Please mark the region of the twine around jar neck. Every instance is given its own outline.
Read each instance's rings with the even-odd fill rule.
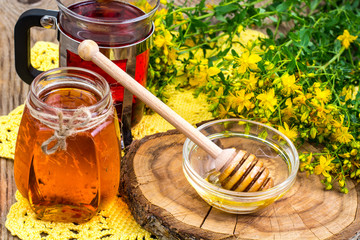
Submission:
[[[66,116],[61,109],[56,110],[56,114],[52,114],[41,112],[37,110],[26,100],[26,107],[29,109],[31,116],[40,121],[41,123],[54,130],[54,134],[52,136],[42,143],[41,148],[44,153],[48,155],[55,153],[58,149],[62,150],[66,150],[67,146],[66,139],[70,136],[79,132],[83,132],[101,124],[113,113],[112,108],[106,109],[106,112],[97,116],[93,117],[88,107],[83,107],[76,110],[74,112],[71,116]],[[51,142],[55,142],[55,144],[52,148],[48,148]]]

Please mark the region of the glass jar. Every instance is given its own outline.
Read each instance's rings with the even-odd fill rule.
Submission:
[[[100,209],[116,197],[119,185],[120,171],[120,130],[109,87],[105,79],[96,73],[85,69],[73,67],[65,67],[44,72],[36,77],[30,86],[30,90],[19,129],[15,153],[14,171],[15,181],[18,189],[23,196],[28,199],[31,207],[40,219],[44,220],[81,223],[87,221]]]

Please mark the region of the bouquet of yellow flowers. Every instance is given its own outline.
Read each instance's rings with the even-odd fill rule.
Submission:
[[[360,182],[360,108],[359,76],[360,72],[359,52],[360,14],[358,1],[323,1],[277,0],[266,3],[255,1],[222,0],[217,4],[209,4],[204,0],[193,6],[186,1],[181,7],[170,1],[157,14],[155,22],[156,28],[150,62],[148,88],[161,99],[166,101],[166,94],[163,89],[168,83],[176,84],[177,88],[196,88],[195,95],[205,93],[212,113],[215,118],[239,117],[258,121],[273,126],[286,135],[299,147],[306,141],[321,147],[321,153],[300,153],[301,170],[311,174],[323,175],[323,182],[326,189],[331,189],[334,183],[338,183],[342,192],[348,193],[345,180],[350,178]],[[248,42],[249,37],[253,39],[254,34],[259,37]]]

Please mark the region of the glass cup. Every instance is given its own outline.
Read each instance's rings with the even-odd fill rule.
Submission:
[[[100,209],[104,207],[116,197],[119,185],[120,169],[120,130],[109,87],[105,79],[96,73],[85,69],[69,67],[50,70],[39,74],[31,84],[19,130],[15,153],[14,174],[16,185],[21,194],[28,200],[37,217],[43,220],[81,223],[87,221]]]

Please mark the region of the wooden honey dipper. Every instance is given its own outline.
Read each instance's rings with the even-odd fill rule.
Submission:
[[[254,155],[243,150],[239,150],[237,154],[232,160],[227,162],[218,172],[214,171],[207,176],[208,181],[215,184],[220,184],[224,189],[231,190],[241,192],[250,192],[261,191],[266,190],[274,186],[273,178],[269,177],[269,170],[265,167],[263,162]]]
[[[85,40],[78,46],[78,53],[81,58],[87,61],[91,61],[97,65],[151,108],[200,147],[215,160],[215,173],[219,173],[219,181],[223,187],[229,189],[237,191],[243,190],[255,189],[255,187],[247,187],[249,186],[260,185],[258,190],[265,189],[272,187],[273,181],[268,179],[268,169],[264,167],[262,161],[258,161],[254,155],[240,150],[237,154],[235,149],[231,148],[227,149],[222,149],[213,142],[179,115],[134,79],[100,52],[97,43],[91,40]]]

